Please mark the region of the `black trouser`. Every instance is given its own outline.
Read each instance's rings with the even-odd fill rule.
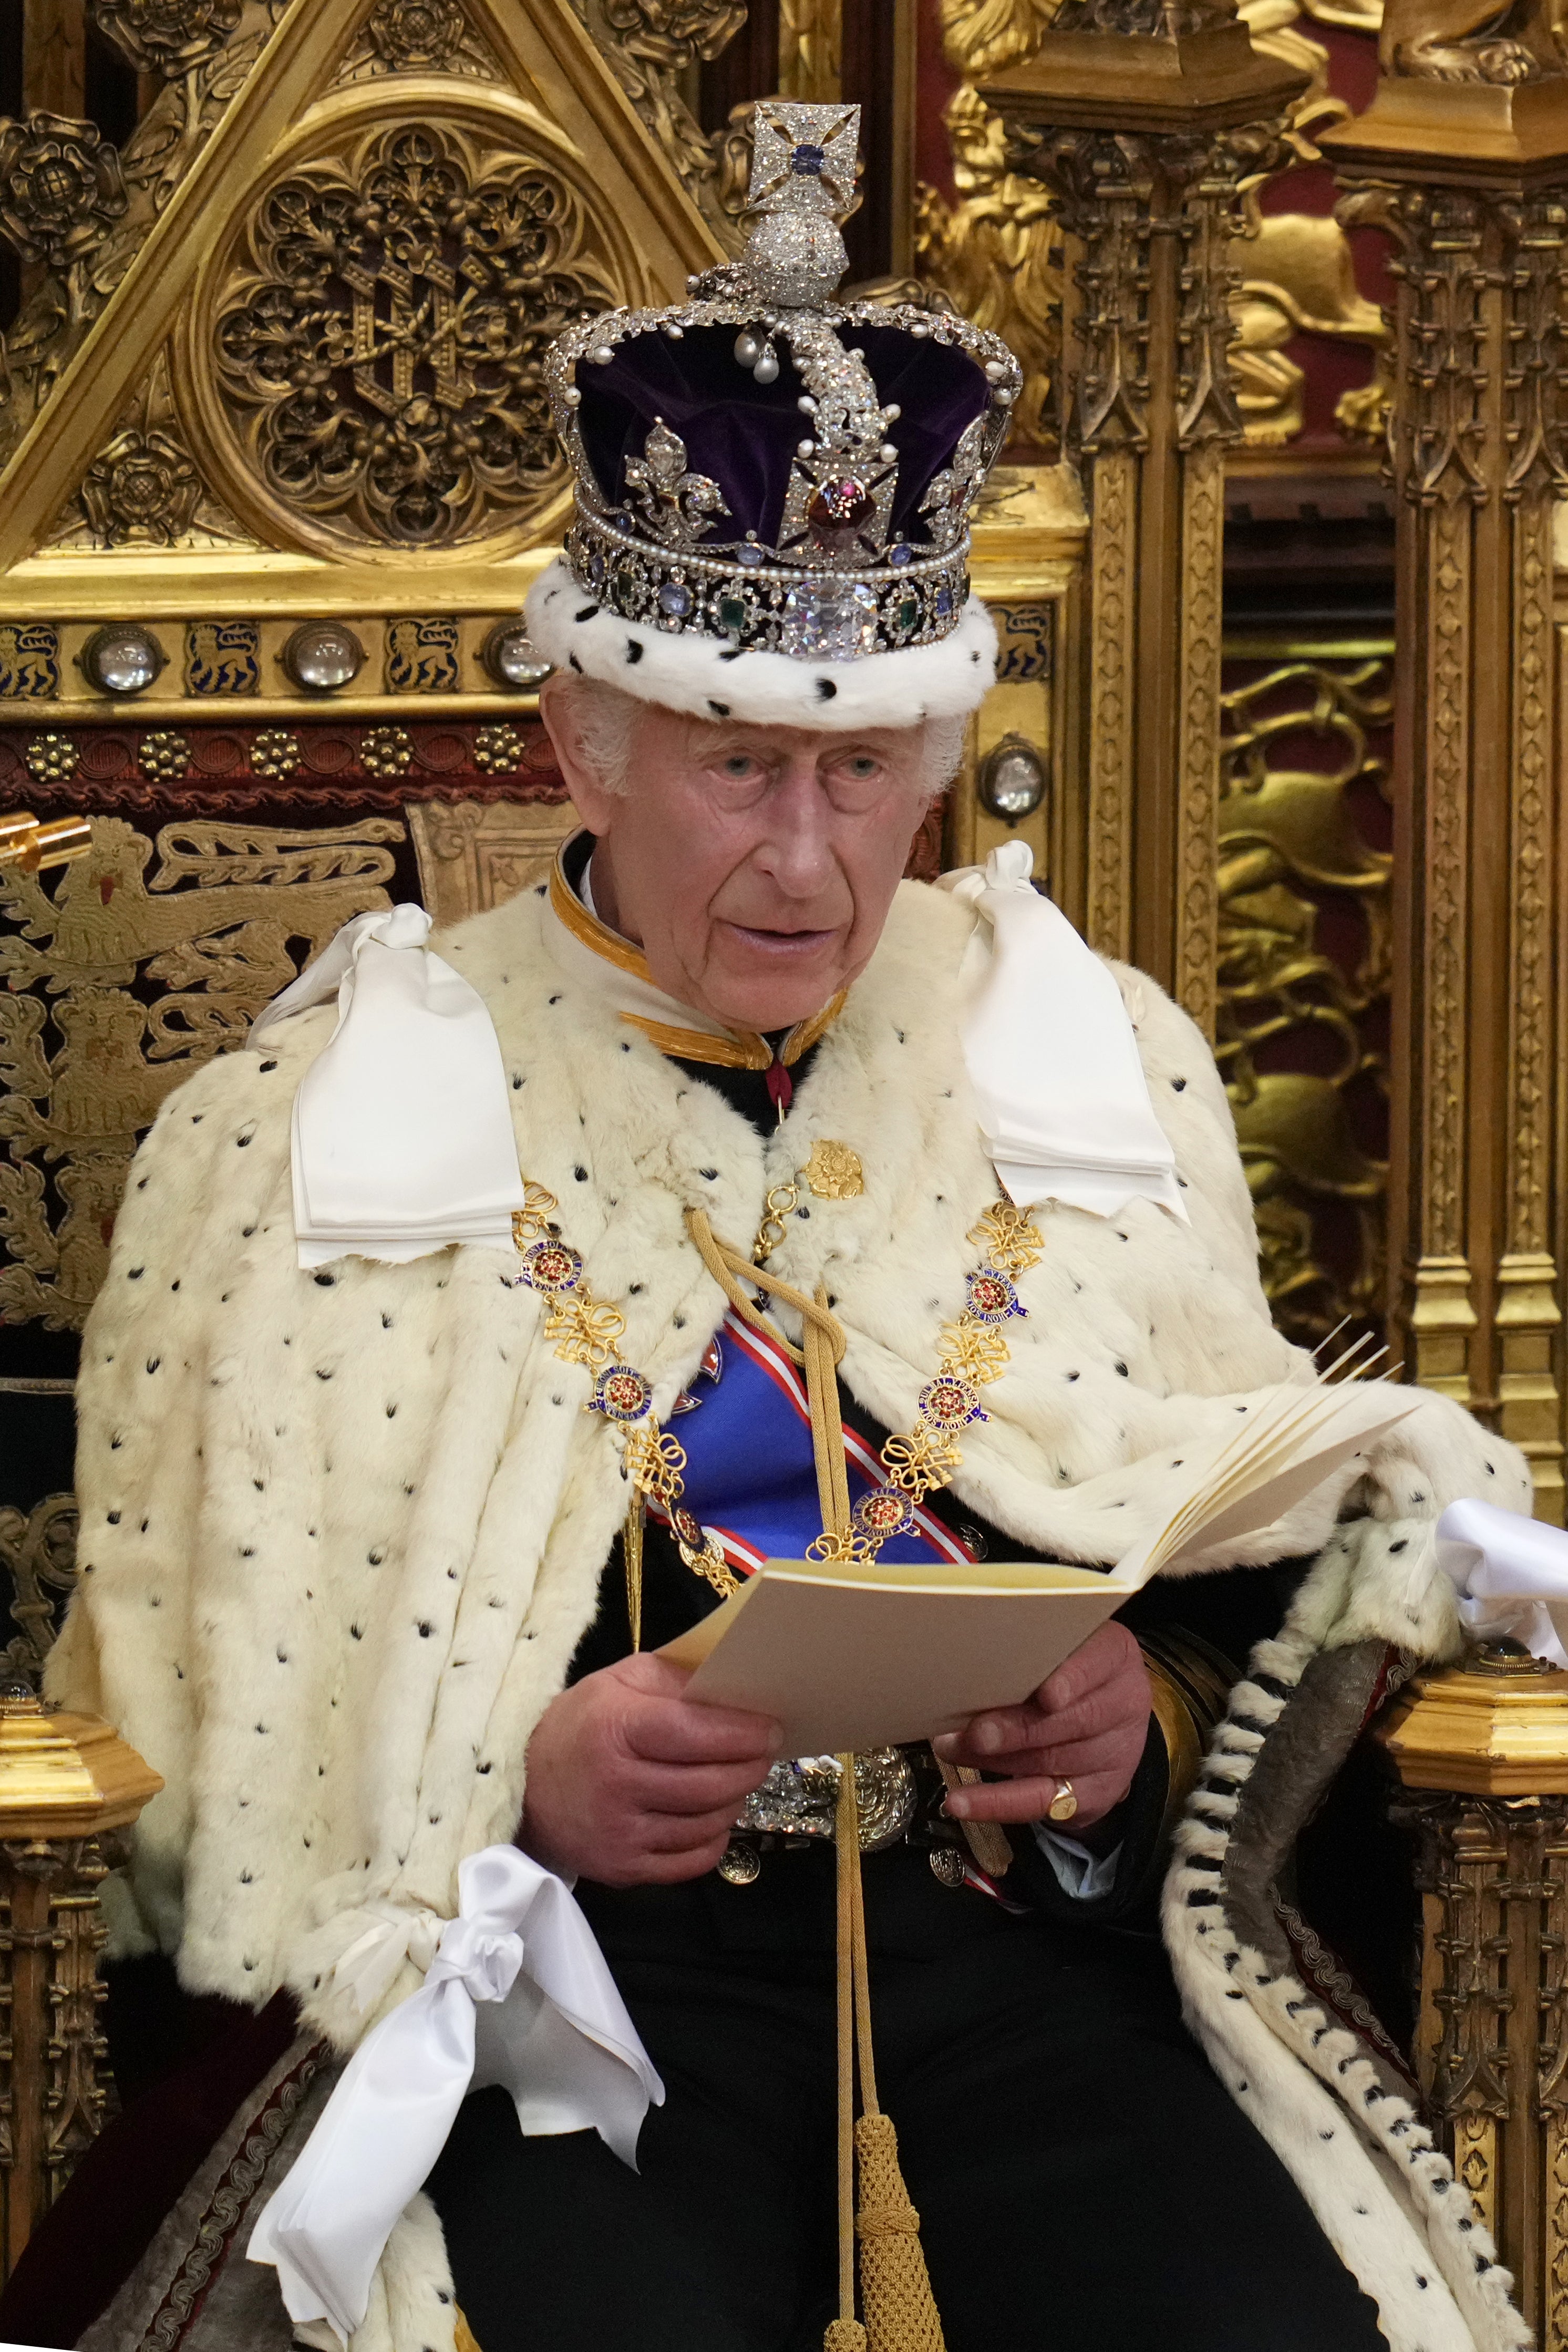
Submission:
[[[941,1887],[916,1850],[900,1847],[865,1864],[875,2044],[880,2101],[893,2120],[950,2352],[1387,2352],[1373,2311],[1321,2235],[1286,2170],[1224,2091],[1184,2028],[1163,1955],[1151,1940],[1013,1917],[978,1894]],[[645,2122],[635,2175],[592,2134],[523,2139],[505,2093],[488,2089],[468,2100],[429,2186],[447,2230],[458,2297],[481,2352],[816,2352],[836,2307],[832,1858],[823,1851],[768,1856],[755,1885],[735,1889],[712,1877],[673,1890],[578,1890],[668,2094]]]

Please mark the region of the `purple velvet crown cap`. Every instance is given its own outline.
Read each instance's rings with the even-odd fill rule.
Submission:
[[[679,342],[653,331],[619,343],[608,365],[582,372],[578,423],[585,456],[605,504],[617,508],[627,496],[626,463],[640,458],[650,429],[660,421],[682,438],[690,469],[717,482],[729,514],[712,531],[714,541],[739,541],[752,535],[765,547],[777,546],[798,443],[811,424],[798,404],[805,385],[785,342],[781,341],[779,374],[763,384],[736,361],[732,326],[689,327]],[[888,525],[888,537],[922,549],[931,539],[920,505],[935,477],[952,463],[963,433],[987,409],[992,389],[982,368],[965,352],[894,326],[858,323],[837,328],[840,342],[861,352],[882,404],[896,404],[901,413],[888,436],[898,451],[898,485]]]

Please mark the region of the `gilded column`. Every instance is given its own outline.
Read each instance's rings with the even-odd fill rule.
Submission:
[[[1552,528],[1565,487],[1563,292],[1568,289],[1568,80],[1505,41],[1424,47],[1385,44],[1385,78],[1368,113],[1321,138],[1346,186],[1341,218],[1390,234],[1397,289],[1391,457],[1398,499],[1397,586],[1394,1126],[1390,1199],[1393,1313],[1413,1375],[1476,1409],[1531,1457],[1540,1517],[1563,1521],[1564,1440],[1559,1289],[1559,965],[1565,940],[1551,882],[1557,856]]]
[[[1433,2125],[1514,2276],[1521,2306],[1546,2352],[1568,2346],[1568,1679],[1526,1656],[1483,1653],[1464,1668],[1420,1676],[1378,1731],[1404,1785],[1397,1811],[1415,1834],[1415,1877],[1423,1906],[1421,2000],[1415,2060]]]
[[[103,2120],[106,2079],[98,2011],[101,2000],[100,1885],[120,1857],[121,1833],[163,1784],[139,1756],[97,1718],[53,1713],[26,1691],[0,1696],[0,2277],[6,2275]]]
[[[1085,779],[1088,932],[1094,945],[1149,968],[1212,1034],[1217,965],[1216,830],[1225,455],[1244,435],[1228,362],[1233,240],[1245,230],[1241,191],[1272,164],[1282,112],[1305,84],[1299,71],[1256,52],[1229,0],[1203,0],[1176,13],[1144,0],[1067,0],[1030,61],[981,93],[1005,121],[1014,162],[1051,190],[1075,266],[1063,360],[1063,441],[1080,472],[1093,523],[1087,684],[1089,721]]]

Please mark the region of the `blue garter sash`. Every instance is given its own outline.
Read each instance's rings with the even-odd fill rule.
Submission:
[[[674,1409],[687,1458],[683,1503],[715,1538],[734,1572],[751,1575],[769,1559],[800,1559],[823,1529],[804,1375],[773,1338],[754,1329],[731,1310],[710,1347],[700,1371]],[[929,1510],[918,1507],[910,1532],[887,1539],[878,1556],[888,1562],[970,1562],[974,1555]],[[866,1441],[847,1426],[844,1433],[851,1506],[886,1479],[885,1468]],[[668,1516],[650,1501],[650,1516]]]

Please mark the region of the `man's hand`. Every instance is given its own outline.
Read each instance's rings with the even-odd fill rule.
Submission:
[[[949,1791],[945,1810],[954,1818],[1023,1823],[1044,1819],[1062,1780],[1070,1780],[1079,1801],[1076,1814],[1062,1827],[1071,1835],[1100,1822],[1125,1798],[1144,1748],[1151,1702],[1148,1676],[1137,1642],[1126,1627],[1109,1622],[1098,1629],[1022,1706],[976,1715],[958,1732],[937,1738],[932,1745],[941,1760],[1007,1776],[1005,1781]]]
[[[691,1703],[683,1696],[687,1673],[654,1654],[636,1654],[589,1676],[560,1695],[543,1713],[528,1746],[525,1807],[517,1843],[547,1868],[615,1886],[679,1883],[715,1867],[745,1797],[760,1784],[780,1752],[780,1727],[770,1718],[743,1711]]]

